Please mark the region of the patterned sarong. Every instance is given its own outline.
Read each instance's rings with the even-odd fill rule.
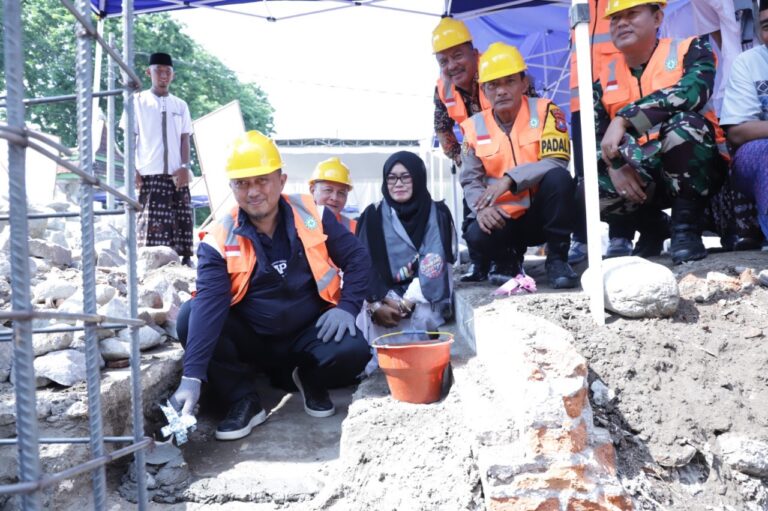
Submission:
[[[139,201],[143,207],[137,217],[137,233],[139,246],[167,246],[173,248],[180,257],[192,257],[193,235],[193,217],[190,194],[188,185],[177,190],[171,175],[153,175],[142,177],[142,184],[139,195]]]

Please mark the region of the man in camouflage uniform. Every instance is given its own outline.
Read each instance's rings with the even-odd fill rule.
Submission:
[[[707,201],[722,186],[727,166],[724,138],[709,104],[715,77],[714,55],[708,41],[692,37],[681,41],[656,38],[666,0],[611,0],[604,14],[611,19],[610,32],[614,44],[621,52],[603,64],[593,90],[599,161],[598,172],[601,217],[610,224],[611,248],[631,247],[636,227],[641,232],[641,238],[633,254],[645,257],[658,255],[669,232],[661,209],[672,208],[671,253],[674,264],[704,258],[707,254],[701,239],[701,221]]]

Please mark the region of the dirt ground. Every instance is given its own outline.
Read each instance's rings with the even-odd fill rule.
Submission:
[[[596,425],[610,429],[617,450],[619,475],[640,510],[768,510],[768,481],[750,477],[730,469],[719,456],[717,437],[726,432],[738,433],[757,440],[768,441],[768,288],[757,285],[748,290],[722,289],[709,298],[682,293],[677,314],[668,319],[628,319],[607,313],[605,328],[597,328],[589,315],[588,298],[582,293],[553,294],[545,288],[536,294],[509,298],[518,302],[520,310],[548,319],[573,333],[577,347],[590,363],[590,384],[598,378],[616,395],[605,404],[592,403]],[[704,280],[709,272],[719,272],[736,278],[747,267],[759,271],[768,268],[768,253],[763,252],[714,253],[704,260],[671,268],[679,280],[689,273]],[[544,280],[541,262],[526,264],[527,271],[540,282]],[[669,258],[660,258],[656,262],[669,265]]]

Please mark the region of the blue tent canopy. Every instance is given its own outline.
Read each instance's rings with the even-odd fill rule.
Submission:
[[[536,6],[553,3],[570,4],[568,0],[454,0],[448,3],[450,14],[460,17],[468,15],[479,14],[510,7]],[[238,4],[253,2],[257,0],[134,0],[134,14],[200,7],[221,7]],[[92,10],[101,17],[119,16],[122,12],[122,0],[91,0]],[[349,7],[363,6],[373,0],[335,0],[334,5],[345,4]],[[386,8],[386,2],[376,0],[376,6]],[[262,3],[268,3],[272,1],[287,1],[285,0],[258,0]],[[418,7],[414,6],[413,10],[418,12]]]

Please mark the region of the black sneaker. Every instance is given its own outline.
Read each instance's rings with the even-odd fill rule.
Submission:
[[[564,260],[549,258],[545,261],[545,269],[550,286],[556,289],[568,289],[576,287],[578,284],[578,277],[569,264]]]
[[[218,426],[214,437],[218,440],[236,440],[244,437],[251,433],[252,429],[265,421],[267,417],[265,412],[256,396],[247,396],[238,401],[231,406],[226,417]]]
[[[335,407],[330,398],[328,390],[303,384],[299,376],[299,369],[297,366],[292,373],[292,379],[302,396],[304,405],[305,412],[312,417],[321,418],[331,416],[335,414]]]

